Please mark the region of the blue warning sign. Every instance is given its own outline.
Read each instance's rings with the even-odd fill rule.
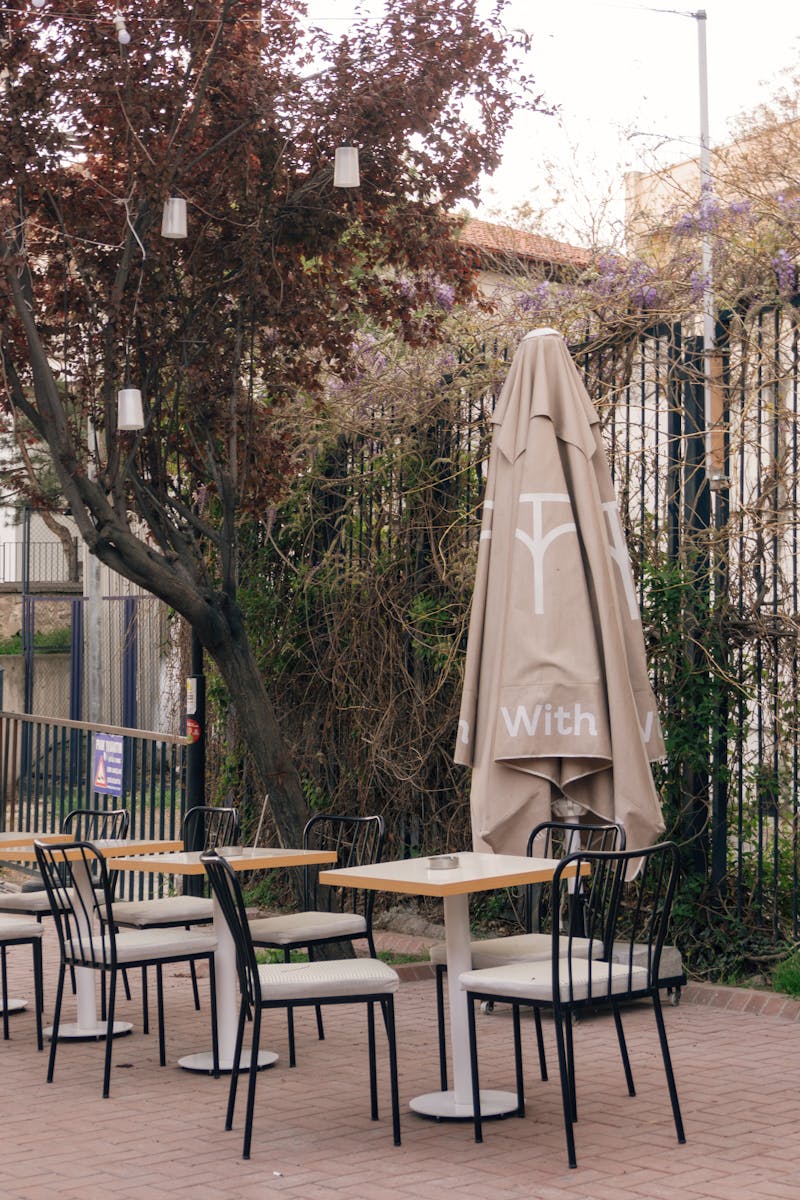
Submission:
[[[123,735],[103,733],[96,733],[94,743],[94,776],[93,791],[120,797],[123,793],[123,775],[124,741]]]

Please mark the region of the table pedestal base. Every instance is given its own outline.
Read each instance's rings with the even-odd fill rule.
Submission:
[[[9,998],[8,1002],[7,1011],[9,1015],[22,1011],[26,1008],[28,1002],[24,999],[15,999]],[[2,1015],[6,1010],[0,1000],[0,1015]]]
[[[76,1023],[60,1023],[58,1031],[58,1040],[96,1040],[105,1039],[107,1035],[107,1021],[99,1021],[93,1025],[83,1025]],[[112,1035],[116,1037],[129,1034],[132,1029],[132,1023],[123,1021],[114,1021]],[[45,1036],[52,1039],[53,1028],[49,1027],[43,1031]]]
[[[442,1120],[472,1120],[474,1115],[471,1098],[465,1103],[456,1102],[454,1090],[429,1093],[418,1096],[410,1100],[410,1108],[418,1114]],[[507,1115],[517,1111],[518,1105],[516,1093],[511,1092],[481,1089],[481,1116],[485,1119]]]
[[[178,1060],[178,1065],[185,1069],[209,1074],[213,1074],[213,1057],[211,1051],[205,1051],[185,1056]],[[259,1050],[258,1055],[257,1069],[261,1070],[274,1064],[278,1059],[278,1053],[266,1050]],[[230,1073],[233,1066],[233,1056],[220,1053],[219,1063],[220,1073]],[[250,1052],[247,1048],[242,1050],[240,1066],[241,1071],[249,1071],[250,1063]]]

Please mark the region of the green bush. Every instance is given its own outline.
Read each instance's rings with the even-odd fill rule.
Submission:
[[[71,630],[69,626],[65,626],[46,632],[34,634],[34,652],[55,652],[69,650],[71,642]],[[22,641],[21,632],[4,639],[0,639],[0,655],[13,655],[22,653]]]

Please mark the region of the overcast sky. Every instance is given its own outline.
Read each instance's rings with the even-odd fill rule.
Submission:
[[[487,203],[508,207],[533,196],[543,203],[548,189],[542,185],[542,162],[553,159],[575,204],[581,206],[581,186],[589,194],[602,191],[602,175],[619,180],[624,169],[651,169],[694,156],[699,152],[700,118],[699,22],[688,9],[677,10],[636,0],[563,0],[557,4],[537,4],[528,0],[512,0],[510,24],[520,24],[535,35],[529,64],[549,102],[560,106],[560,119],[522,115],[508,143],[505,164],[483,188]],[[731,120],[769,98],[783,80],[783,71],[799,62],[800,4],[795,0],[705,0],[710,141],[714,145],[729,141]]]
[[[511,0],[506,25],[526,29],[534,38],[529,67],[549,102],[560,107],[560,119],[522,114],[507,142],[504,165],[483,185],[481,216],[531,201],[554,231],[562,221],[581,226],[588,210],[610,187],[621,200],[625,169],[654,169],[698,154],[700,127],[698,25],[694,9],[675,9],[642,0]],[[771,97],[783,70],[797,64],[800,56],[800,0],[705,0],[710,140],[713,146],[729,140],[730,120]],[[309,0],[310,18],[338,32],[356,7],[352,0]],[[544,165],[552,160],[565,201],[553,211]],[[381,0],[366,0],[361,7],[376,14],[382,10]]]

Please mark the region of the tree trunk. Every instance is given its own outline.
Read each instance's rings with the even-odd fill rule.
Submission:
[[[217,666],[226,685],[235,708],[240,733],[253,759],[264,793],[268,798],[281,843],[284,847],[300,847],[308,810],[298,773],[288,754],[265,686],[246,637],[231,629],[229,639],[206,648]]]

